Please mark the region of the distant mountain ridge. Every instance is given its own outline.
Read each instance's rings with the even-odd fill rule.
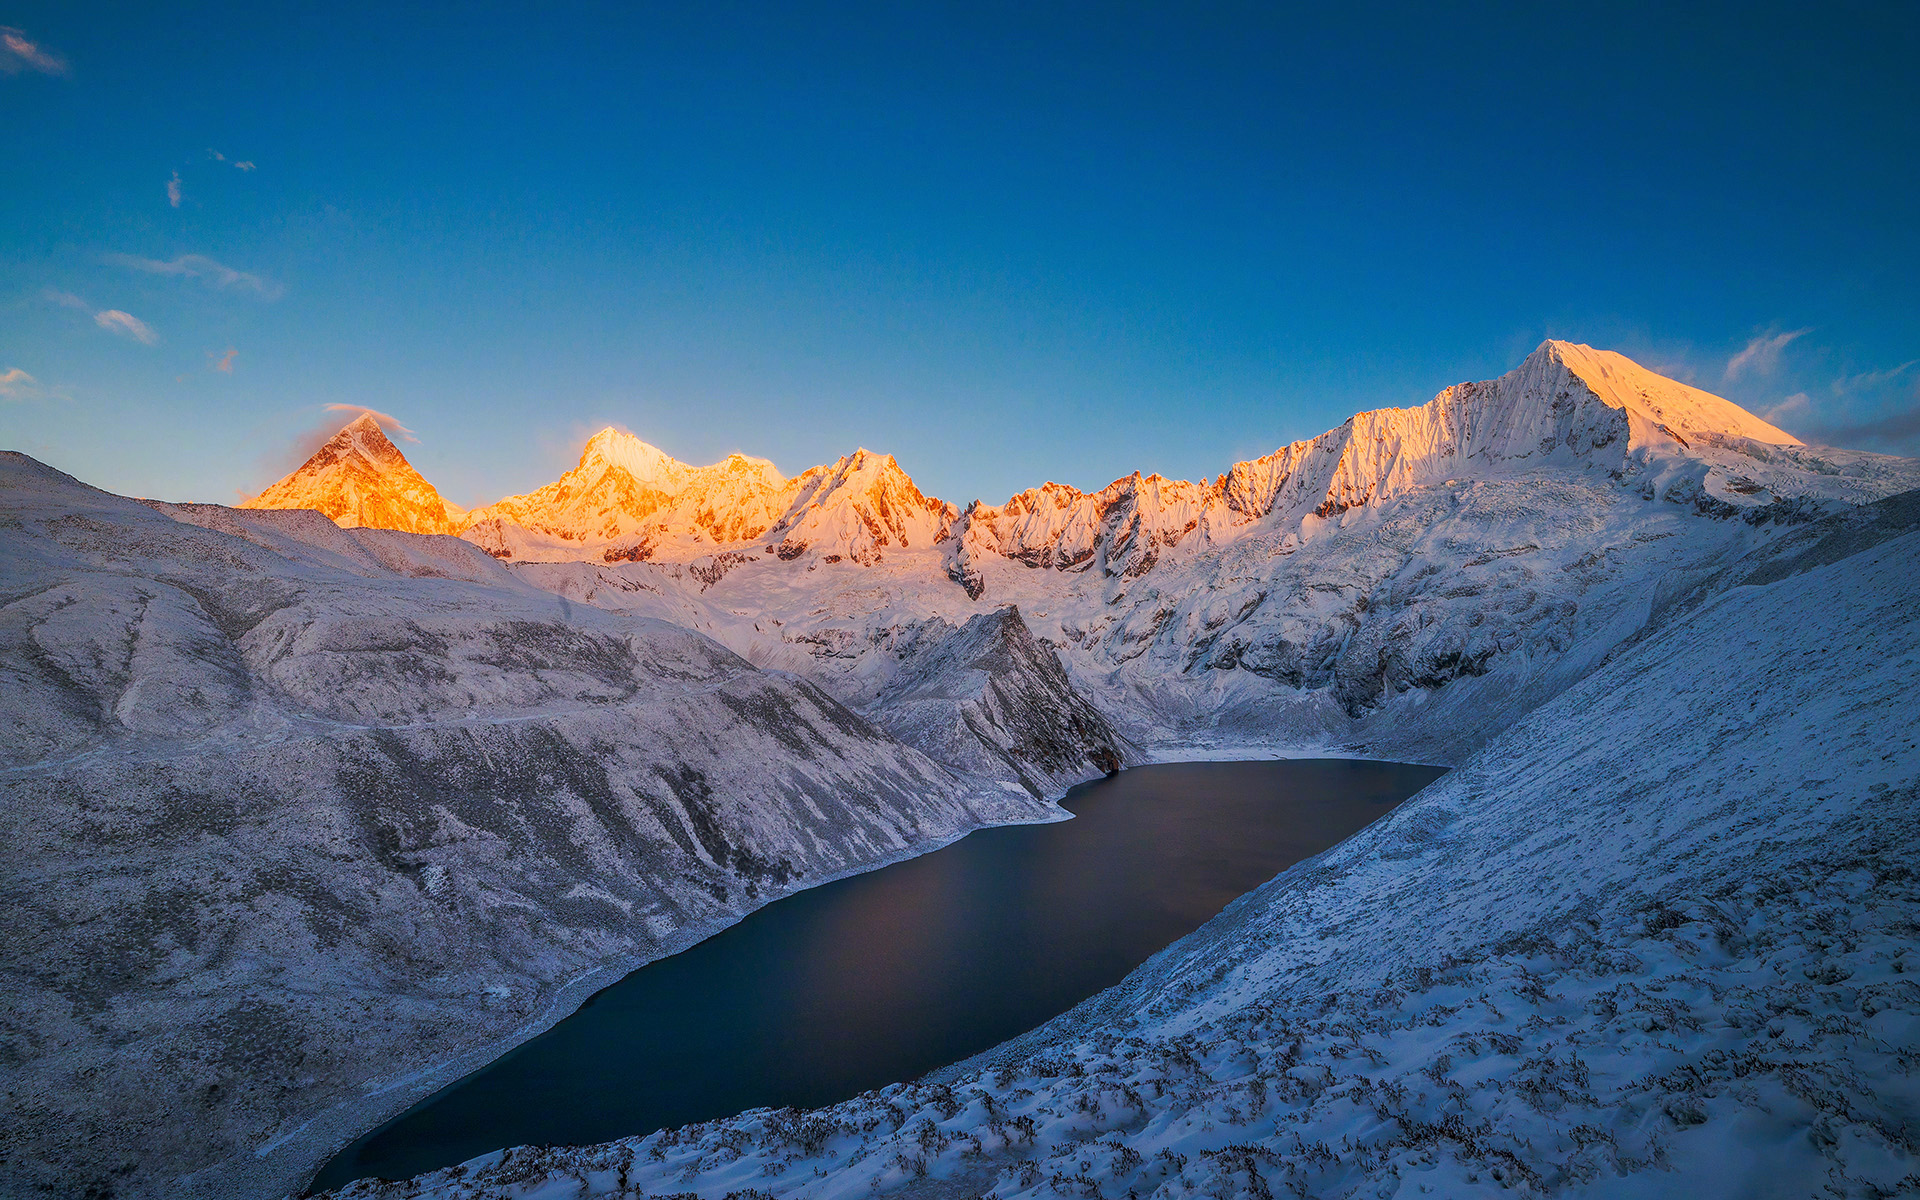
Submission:
[[[1552,466],[1637,477],[1649,494],[1734,512],[1795,495],[1861,501],[1885,490],[1852,494],[1843,472],[1816,461],[1798,439],[1723,398],[1657,374],[1615,352],[1550,339],[1501,378],[1449,386],[1423,406],[1367,410],[1317,437],[1285,446],[1198,483],[1135,473],[1091,494],[1054,482],[1019,493],[999,506],[976,501],[964,509],[923,493],[892,457],[863,450],[788,479],[768,460],[737,454],[705,467],[684,463],[630,434],[608,427],[588,439],[578,466],[543,488],[465,512],[441,499],[367,416],[359,417],[301,467],[247,504],[254,508],[314,507],[343,525],[457,534],[504,560],[541,562],[692,562],[726,554],[872,566],[890,551],[943,547],[945,573],[977,599],[984,586],[981,563],[998,559],[1036,568],[1133,577],[1151,569],[1167,549],[1195,537],[1212,546],[1256,521],[1322,519],[1456,477],[1476,478]]]

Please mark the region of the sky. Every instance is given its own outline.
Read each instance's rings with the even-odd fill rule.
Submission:
[[[361,405],[404,423],[401,449],[455,503],[471,506],[551,482],[594,430],[611,423],[695,464],[742,450],[793,474],[861,447],[893,454],[930,495],[994,501],[1049,479],[1091,489],[1136,469],[1195,479],[1334,426],[1359,409],[1422,403],[1447,384],[1502,374],[1547,336],[1606,347],[1734,400],[1810,441],[1920,456],[1920,5],[1472,6],[1103,5],[167,4],[0,0],[0,441],[116,493],[231,503],[264,487]]]

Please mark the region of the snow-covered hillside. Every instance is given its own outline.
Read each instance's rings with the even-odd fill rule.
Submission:
[[[761,672],[701,634],[647,618],[568,604],[460,539],[337,526],[317,513],[145,504],[99,492],[19,454],[0,455],[0,729],[0,876],[8,917],[0,926],[7,1013],[0,1041],[9,1068],[0,1195],[279,1196],[352,1135],[566,1012],[595,988],[795,887],[921,851],[983,824],[1058,816],[1016,782],[960,777],[800,680]]]
[[[1072,785],[1141,760],[1140,752],[1121,737],[1102,713],[1074,690],[1054,651],[1035,639],[1015,608],[977,615],[956,629],[937,618],[915,628],[892,648],[899,665],[864,706],[887,731],[967,776],[1016,782],[1038,797],[1055,797]]]
[[[1920,741],[1910,714],[1920,652],[1920,492],[1798,530],[1675,593],[1668,611],[1607,663],[1362,834],[1262,886],[1106,994],[976,1061],[814,1112],[762,1111],[585,1150],[520,1148],[400,1184],[358,1183],[339,1194],[357,1200],[684,1195],[702,1197],[1365,1197],[1496,1193],[1601,1197],[1897,1196],[1920,1192],[1919,973]]]
[[[894,648],[925,620],[958,624],[1014,604],[1033,634],[1059,652],[1071,678],[1135,742],[1166,755],[1208,747],[1346,747],[1431,761],[1454,761],[1581,677],[1650,619],[1670,589],[1755,549],[1799,523],[1920,484],[1920,461],[1805,446],[1726,401],[1656,375],[1615,354],[1549,341],[1501,379],[1449,388],[1423,407],[1361,413],[1340,428],[1197,484],[1135,474],[1091,495],[1052,483],[994,507],[972,504],[935,548],[891,548],[871,562],[781,559],[759,544],[682,561],[517,564],[522,578],[585,603],[647,613],[703,630],[757,664],[799,672],[858,706],[896,666]]]

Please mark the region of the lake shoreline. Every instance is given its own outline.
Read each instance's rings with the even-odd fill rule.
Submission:
[[[1186,747],[1190,756],[1176,761],[1162,761],[1124,774],[1129,781],[1110,803],[1131,805],[1148,804],[1146,809],[1131,808],[1103,809],[1102,823],[1090,828],[1076,824],[1076,829],[1048,837],[1020,839],[1016,841],[989,839],[989,843],[973,842],[959,860],[953,858],[952,848],[972,835],[998,829],[1017,828],[1021,825],[1045,827],[1057,822],[1024,822],[982,826],[962,836],[858,870],[850,871],[776,898],[784,901],[813,892],[829,883],[845,882],[856,877],[877,875],[883,867],[898,867],[921,860],[921,869],[906,876],[895,876],[894,889],[911,886],[903,881],[913,878],[945,879],[949,888],[953,881],[940,873],[958,870],[977,871],[988,868],[954,866],[961,861],[996,864],[991,870],[999,873],[981,877],[996,880],[995,891],[1012,891],[1015,900],[998,900],[976,896],[974,902],[956,901],[945,892],[938,893],[938,904],[919,920],[934,920],[932,931],[911,925],[903,929],[887,929],[887,936],[907,946],[957,937],[963,939],[989,926],[991,921],[1016,919],[997,910],[1024,905],[1017,920],[1026,923],[1011,931],[1017,936],[1034,922],[1033,913],[1044,913],[1045,919],[1037,924],[1049,927],[1051,936],[1070,939],[1026,957],[999,964],[992,974],[995,984],[969,1001],[941,994],[940,1008],[918,1016],[913,1003],[903,1003],[886,1010],[888,1017],[883,1021],[884,1031],[870,1025],[859,1026],[868,1033],[885,1032],[877,1041],[903,1038],[913,1045],[893,1050],[869,1050],[864,1043],[845,1047],[845,1055],[817,1052],[823,1055],[805,1075],[808,1089],[833,1086],[819,1081],[845,1078],[845,1072],[869,1071],[866,1081],[847,1085],[849,1096],[873,1086],[949,1069],[953,1064],[992,1050],[997,1045],[1024,1036],[1056,1019],[1116,983],[1141,962],[1191,932],[1248,891],[1270,879],[1276,870],[1284,870],[1302,859],[1316,856],[1390,811],[1437,775],[1425,774],[1446,769],[1437,765],[1400,763],[1382,759],[1365,759],[1343,754],[1330,758],[1324,749],[1300,747],[1306,754],[1283,753],[1270,746],[1258,748],[1259,757],[1244,757],[1227,760],[1222,753],[1227,747],[1202,745]],[[881,976],[871,976],[874,965],[865,959],[852,960],[849,977],[861,980],[860,986],[849,988],[828,966],[841,961],[847,945],[874,940],[869,936],[862,939],[848,938],[824,942],[808,940],[812,935],[790,923],[808,918],[804,914],[838,902],[847,911],[861,911],[857,904],[848,909],[849,901],[822,899],[816,894],[814,904],[801,910],[784,909],[789,926],[779,946],[815,946],[812,957],[800,956],[800,960],[810,964],[809,976],[826,976],[826,982],[810,977],[806,982],[810,990],[778,992],[778,1001],[760,1001],[766,1006],[735,1018],[703,1015],[700,1019],[721,1030],[728,1046],[712,1073],[691,1065],[687,1070],[701,1070],[700,1087],[689,1090],[682,1088],[642,1087],[634,1082],[640,1075],[619,1076],[617,1094],[613,1084],[602,1081],[603,1097],[601,1105],[584,1104],[573,1116],[528,1117],[519,1105],[507,1106],[483,1098],[492,1089],[503,1087],[502,1079],[517,1078],[516,1073],[535,1069],[529,1065],[510,1063],[522,1046],[575,1016],[584,1022],[555,1034],[561,1041],[550,1041],[541,1051],[548,1057],[544,1070],[533,1077],[543,1082],[558,1077],[569,1080],[568,1100],[555,1106],[561,1109],[574,1102],[574,1084],[590,1095],[594,1078],[613,1069],[603,1060],[609,1052],[627,1049],[627,1043],[641,1044],[658,1029],[671,1026],[651,1018],[643,1024],[624,1027],[596,1025],[616,1019],[600,1013],[579,1017],[589,998],[631,980],[641,967],[658,964],[721,934],[727,934],[726,945],[735,947],[730,960],[726,948],[716,949],[714,962],[750,965],[754,970],[741,973],[740,979],[752,978],[753,983],[729,982],[717,993],[704,976],[696,976],[691,992],[698,995],[704,990],[711,997],[708,1004],[699,1006],[703,1014],[735,1001],[735,990],[745,987],[749,993],[772,986],[758,982],[763,971],[778,972],[784,956],[766,957],[765,951],[754,951],[743,959],[739,948],[766,934],[735,929],[751,915],[766,924],[773,901],[727,923],[716,924],[698,937],[688,934],[675,940],[681,945],[673,954],[658,955],[621,973],[618,966],[608,966],[577,982],[563,998],[573,1002],[570,1011],[553,1020],[543,1020],[541,1028],[493,1048],[491,1059],[480,1053],[464,1056],[460,1062],[446,1064],[429,1075],[423,1074],[408,1082],[407,1096],[435,1102],[431,1105],[414,1102],[410,1119],[414,1128],[388,1147],[411,1147],[407,1149],[372,1150],[374,1163],[382,1153],[403,1153],[415,1156],[415,1161],[400,1169],[411,1175],[420,1155],[433,1155],[433,1146],[458,1146],[458,1138],[474,1136],[473,1129],[485,1130],[491,1123],[506,1122],[499,1136],[508,1139],[503,1144],[583,1144],[606,1140],[606,1136],[619,1136],[636,1131],[620,1125],[621,1132],[611,1134],[581,1121],[598,1120],[604,1123],[617,1119],[623,1104],[642,1103],[708,1105],[722,1105],[713,1115],[729,1115],[738,1108],[760,1107],[767,1103],[786,1102],[803,1108],[834,1101],[838,1094],[814,1091],[797,1098],[789,1095],[784,1101],[726,1091],[737,1077],[752,1077],[754,1088],[774,1087],[760,1078],[768,1071],[791,1070],[796,1051],[789,1050],[786,1042],[769,1058],[731,1049],[731,1043],[759,1036],[763,1029],[773,1030],[789,1022],[802,1020],[801,1013],[812,1013],[807,1004],[864,1002],[865,995],[876,987],[883,989],[890,984],[900,985],[903,978],[886,977],[885,970],[901,970],[897,965],[886,965]],[[1099,878],[1107,872],[1111,861],[1128,862],[1127,855],[1152,854],[1151,863],[1166,862],[1170,874],[1165,885],[1175,887],[1180,897],[1169,902],[1157,889],[1162,886],[1150,872],[1121,873],[1129,881],[1114,895],[1105,898],[1088,911],[1096,914],[1085,919],[1107,921],[1116,919],[1110,915],[1132,904],[1150,905],[1171,903],[1188,907],[1199,905],[1190,912],[1184,907],[1178,915],[1161,914],[1158,924],[1149,922],[1137,928],[1132,922],[1125,923],[1126,934],[1103,934],[1090,925],[1082,927],[1079,933],[1063,932],[1050,928],[1059,924],[1062,911],[1070,916],[1076,903],[1083,903],[1082,890],[1114,887],[1102,878],[1097,885],[1080,884],[1082,891],[1073,891],[1073,885],[1052,879],[1056,874],[1086,880]],[[1180,829],[1163,829],[1149,838],[1155,821],[1182,823],[1196,832],[1181,836],[1201,838],[1194,851],[1203,855],[1194,864],[1179,868],[1176,857],[1155,838],[1167,839],[1166,846],[1186,846],[1178,837],[1169,837]],[[600,1027],[599,1041],[584,1044],[601,1048],[596,1053],[577,1053],[577,1059],[552,1060],[556,1048],[570,1037],[577,1039],[588,1036],[584,1031]],[[974,972],[993,955],[1008,953],[996,939],[990,949],[967,951],[975,957],[941,960],[941,970],[958,969]],[[1256,766],[1280,762],[1315,763],[1315,768],[1303,774],[1297,771],[1277,775],[1269,771],[1233,771],[1233,766]],[[387,1116],[355,1138],[350,1138],[334,1158],[383,1132],[383,1127],[392,1123],[395,1117]],[[661,1044],[662,1048],[642,1055],[639,1061],[649,1069],[663,1069],[667,1044],[677,1048],[682,1044],[677,1039]],[[868,957],[889,954],[955,955],[962,952],[946,949],[867,951]],[[830,1021],[819,1030],[837,1031],[858,1024],[844,1016],[805,1018]],[[679,1125],[708,1116],[690,1116],[684,1108],[661,1120],[660,1127]],[[1273,822],[1270,805],[1279,801],[1296,806],[1290,809],[1292,821]],[[1045,887],[1067,888],[1035,909],[1035,898],[1024,894],[1030,890],[1044,891]],[[1220,868],[1218,855],[1250,855],[1234,873]],[[1031,966],[1037,981],[1022,986],[1012,981],[1011,972]],[[378,1107],[396,1115],[408,1115],[408,1106],[397,1096]],[[461,1147],[461,1158],[440,1163],[446,1166],[500,1148],[490,1143],[468,1153]],[[987,1032],[958,1034],[951,1027],[954,1021],[980,1024]],[[907,892],[908,902],[892,901],[886,911],[895,912],[912,908],[919,893]],[[476,1080],[456,1089],[466,1077],[455,1073],[460,1067],[481,1059],[468,1073]],[[957,911],[967,913],[967,919],[954,926],[952,914],[940,906],[957,903]],[[333,1186],[341,1186],[358,1176],[335,1173],[326,1181]],[[1085,789],[1101,795],[1098,789],[1113,787],[1113,779],[1087,783]],[[943,1041],[923,1043],[926,1038],[974,1037],[972,1044]],[[874,885],[884,889],[876,894],[870,889],[856,889],[855,893],[835,893],[843,897],[858,894],[884,895],[886,885]],[[1233,820],[1255,822],[1230,835]],[[525,1079],[511,1091],[515,1097],[525,1095]],[[1143,937],[1152,940],[1140,949],[1120,949],[1137,943]],[[1198,772],[1179,772],[1182,765],[1207,768]],[[630,1093],[648,1097],[640,1102],[622,1099]],[[1128,955],[1125,961],[1107,960],[1114,952]],[[367,1100],[384,1099],[385,1092],[368,1094]],[[1138,847],[1124,840],[1129,837],[1145,840]],[[362,1173],[393,1174],[394,1170],[381,1171],[376,1168]],[[1043,862],[1051,869],[1040,872],[1032,868]],[[932,859],[939,851],[948,851],[947,859]],[[907,1054],[907,1060],[884,1057],[889,1054]],[[968,875],[968,886],[978,886],[976,876]],[[1082,972],[1069,983],[1065,977],[1073,971]],[[1015,865],[1010,866],[1002,859],[1013,854]],[[516,1123],[524,1127],[517,1133],[508,1132]],[[1020,885],[1009,889],[1003,885],[1010,880]],[[1061,993],[1060,988],[1077,988],[1082,990]],[[808,1025],[810,1042],[816,1027]],[[1354,771],[1360,767],[1389,769]],[[1243,751],[1255,748],[1235,746],[1233,750]],[[467,1111],[475,1104],[484,1105],[481,1109]],[[560,1005],[558,997],[548,1013]],[[1175,792],[1163,795],[1165,788],[1173,788]],[[1081,875],[1072,875],[1076,863]],[[1150,821],[1142,815],[1148,813],[1155,814]],[[933,865],[940,862],[949,863],[945,868]],[[534,1106],[535,1110],[545,1113],[550,1110]],[[1202,805],[1224,806],[1217,808],[1195,807]],[[980,986],[971,976],[962,977]],[[698,1040],[689,1035],[689,1046]],[[881,1056],[877,1061],[867,1061],[874,1055]],[[1116,836],[1123,839],[1118,843],[1111,841]],[[576,1063],[572,1068],[563,1065],[567,1062]],[[711,1089],[719,1089],[718,1094],[709,1094]],[[1220,829],[1213,828],[1216,821],[1221,823]],[[569,1136],[570,1128],[580,1131]],[[1166,803],[1169,799],[1186,803]],[[724,1055],[737,1055],[736,1061]],[[669,1099],[657,1100],[664,1093]],[[863,997],[857,1002],[848,997]],[[687,967],[683,961],[676,969]],[[925,890],[925,884],[913,885]],[[1062,819],[1069,815],[1062,809]],[[438,1133],[424,1132],[436,1128]],[[711,1060],[700,1059],[701,1065]]]
[[[1054,814],[1041,819],[996,821],[979,825],[766,897],[756,906],[722,919],[686,925],[667,938],[658,952],[622,956],[571,979],[557,989],[538,1015],[505,1036],[489,1040],[449,1060],[374,1084],[370,1089],[320,1112],[296,1128],[271,1139],[249,1157],[238,1155],[178,1179],[184,1195],[240,1200],[276,1195],[290,1200],[311,1195],[318,1173],[345,1148],[437,1091],[499,1059],[573,1015],[595,995],[642,968],[681,953],[738,924],[766,906],[813,889],[933,853],[980,830],[1069,821],[1072,815],[1059,807],[1057,796],[1048,801]]]

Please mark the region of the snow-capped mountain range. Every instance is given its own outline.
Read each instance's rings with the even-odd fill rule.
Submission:
[[[948,573],[977,597],[982,562],[1001,559],[1036,568],[1139,576],[1171,546],[1230,542],[1238,530],[1272,519],[1328,518],[1450,479],[1555,467],[1633,475],[1643,491],[1720,510],[1753,508],[1783,497],[1865,500],[1901,471],[1880,455],[1813,456],[1796,438],[1720,397],[1658,375],[1618,353],[1549,340],[1505,377],[1447,388],[1423,406],[1361,412],[1339,427],[1196,483],[1134,473],[1093,494],[1050,482],[995,506],[976,501],[964,508],[923,495],[892,457],[862,450],[788,480],[770,461],[738,454],[706,467],[687,464],[611,426],[588,440],[577,467],[543,488],[468,511],[446,502],[411,466],[368,414],[357,418],[297,469],[242,507],[318,509],[341,524],[457,534],[511,561],[691,562],[732,551],[871,567],[893,552],[943,545]]]
[[[979,1184],[1038,1195],[1019,1160],[1168,1196],[1215,1195],[1240,1161],[1306,1163],[1314,1194],[1380,1193],[1409,1150],[1324,1088],[1388,985],[1413,1014],[1377,1029],[1375,1085],[1407,1129],[1467,1130],[1454,1178],[1643,1178],[1665,1138],[1614,1122],[1604,1163],[1582,1141],[1555,1167],[1526,1148],[1602,1128],[1580,1105],[1626,1114],[1651,1087],[1686,1116],[1715,1109],[1662,1083],[1679,1050],[1633,1040],[1562,1119],[1483,1095],[1439,1113],[1421,1089],[1459,1090],[1406,1030],[1452,1020],[1455,1042],[1497,1046],[1486,1080],[1533,1080],[1571,1009],[1510,1030],[1468,1001],[1499,986],[1538,1004],[1542,977],[1572,994],[1677,987],[1650,951],[1648,905],[1672,904],[1829,945],[1858,870],[1808,866],[1820,844],[1842,857],[1870,798],[1907,797],[1860,863],[1911,857],[1914,744],[1882,711],[1914,660],[1913,538],[1920,461],[1805,445],[1738,407],[1604,351],[1549,341],[1499,380],[1455,385],[1418,407],[1380,409],[1196,483],[1134,473],[1092,494],[1051,482],[994,505],[928,498],[890,456],[861,451],[791,478],[746,455],[698,468],[609,429],[553,484],[467,512],[445,502],[368,415],[242,509],[113,497],[21,454],[0,453],[0,778],[10,1081],[0,1193],[280,1197],[352,1136],[561,1017],[601,983],[796,887],[930,848],[983,824],[1060,817],[1050,801],[1075,782],[1151,760],[1347,753],[1460,766],[1385,828],[1273,885],[1129,985],[1158,1015],[1116,1034],[1102,1009],[1036,1047],[1079,1065],[898,1093],[919,1151],[893,1145],[893,1098],[826,1113],[845,1158],[795,1153],[751,1120],[660,1140],[647,1187],[722,1196],[783,1172],[780,1194],[867,1195],[874,1175],[848,1162],[893,1153],[884,1188],[974,1170],[963,1146],[1000,1156]],[[1808,1014],[1804,1057],[1858,1074],[1881,1060],[1829,1000],[1777,989],[1780,941],[1721,940],[1726,977],[1752,1008]],[[1793,1168],[1865,1174],[1875,1100],[1847,1082]],[[1155,1096],[1148,1137],[1108,1123],[1109,1149],[1083,1155],[1076,1123],[1105,1104],[1082,1079]],[[1164,1092],[1100,1057],[1119,1035],[1204,1060],[1205,1073]],[[1320,1123],[1302,1150],[1274,1123],[1240,1133],[1250,1079]],[[1725,894],[1726,878],[1777,873],[1827,880],[1828,893]],[[1829,765],[1790,724],[1818,707],[1848,757]],[[1415,905],[1391,893],[1431,853],[1440,879]],[[1676,843],[1633,806],[1680,813],[1703,837]],[[1566,933],[1585,967],[1526,959]],[[1286,1035],[1204,1040],[1280,1013]],[[1147,1180],[1137,1159],[1163,1151],[1197,1161]],[[1743,1017],[1735,1042],[1760,1055],[1766,1019]],[[1797,622],[1824,588],[1851,606]],[[634,1157],[618,1146],[534,1175]],[[1019,1104],[1024,1151],[993,1130]],[[516,1189],[502,1163],[472,1181]],[[1719,798],[1753,793],[1731,826]],[[1555,913],[1600,914],[1568,934]],[[449,1175],[420,1194],[469,1194]],[[1871,1003],[1910,1005],[1891,983]]]
[[[1310,743],[1328,737],[1377,741],[1378,749],[1448,760],[1570,684],[1646,620],[1660,580],[1745,554],[1771,530],[1920,485],[1920,463],[1882,455],[1809,446],[1728,401],[1650,371],[1617,353],[1551,340],[1498,380],[1450,386],[1422,406],[1364,411],[1337,428],[1194,483],[1135,473],[1092,493],[1053,483],[964,509],[923,495],[892,458],[863,451],[784,480],[769,462],[741,457],[693,468],[615,429],[595,434],[576,469],[544,489],[471,511],[462,534],[536,585],[590,605],[644,613],[701,630],[756,664],[801,673],[857,707],[881,696],[926,628],[951,629],[1008,604],[1130,740]],[[328,485],[331,461],[356,462],[333,446],[253,503],[289,503],[300,480],[321,512],[365,524],[383,505],[328,509],[375,492]],[[378,434],[364,419],[335,440],[368,441]],[[401,496],[416,496],[412,473],[395,470]],[[1446,722],[1423,710],[1436,704],[1461,710]]]

